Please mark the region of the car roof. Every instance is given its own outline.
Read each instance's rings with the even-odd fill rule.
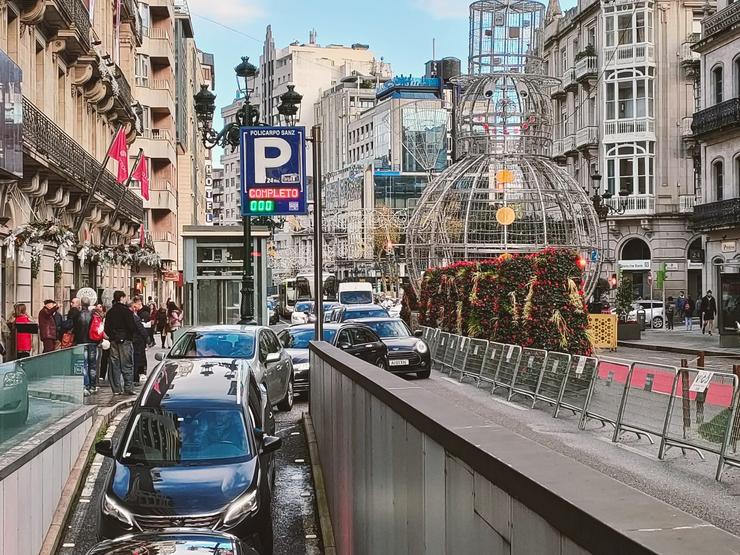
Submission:
[[[339,322],[325,322],[322,326],[324,330],[337,330],[344,327],[353,326],[357,326],[368,327],[363,324],[361,320],[351,320],[353,321]],[[294,325],[283,329],[287,331],[294,330],[315,329],[315,323],[310,323],[308,324],[302,324]]]
[[[346,310],[361,310],[376,309],[385,310],[383,307],[377,304],[354,304],[350,305],[343,305]]]
[[[252,325],[224,324],[219,325],[211,325],[195,326],[184,330],[187,332],[216,333],[220,332],[227,333],[241,333],[251,335],[252,333],[262,329],[270,329],[266,326]]]
[[[401,319],[392,317],[372,317],[368,318],[361,318],[353,320],[351,322],[369,324],[373,323],[390,322],[397,322],[402,321]]]
[[[233,405],[237,404],[236,387],[237,380],[247,384],[250,371],[248,363],[240,359],[208,358],[189,358],[187,359],[167,359],[162,363],[148,380],[141,398],[141,404],[146,407],[153,406],[158,407],[170,404],[188,403],[193,402],[203,407],[212,406]]]

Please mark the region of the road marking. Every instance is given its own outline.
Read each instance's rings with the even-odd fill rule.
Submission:
[[[444,380],[459,386],[463,385],[462,382],[447,377],[443,377],[442,380]]]
[[[306,461],[303,459],[295,459],[294,463],[303,463]]]
[[[617,447],[649,459],[654,461],[654,457],[651,453],[644,452],[639,449],[617,442],[617,443],[612,442],[609,438],[598,436],[597,439],[606,443],[617,446]]]
[[[289,435],[293,436],[297,436],[300,435],[300,432],[293,432]]]
[[[315,534],[306,534],[305,537],[307,539],[317,539],[317,535]]]
[[[63,546],[61,547],[66,548],[71,548],[75,547],[76,544],[72,543],[65,543],[61,545]]]
[[[529,410],[527,408],[505,400],[500,398],[492,397],[494,401],[516,409],[521,411],[525,411]]]

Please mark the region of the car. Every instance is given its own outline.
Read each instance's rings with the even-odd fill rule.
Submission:
[[[355,321],[373,329],[388,348],[388,370],[393,373],[400,374],[415,374],[420,378],[428,378],[431,373],[431,358],[429,346],[420,336],[420,332],[413,334],[403,320],[387,317],[389,318],[369,318]]]
[[[363,324],[352,322],[344,323],[330,323],[324,324],[323,331],[324,341],[381,368],[388,369],[388,350],[386,346],[372,329]],[[315,325],[305,324],[290,327],[280,331],[278,337],[284,348],[292,355],[296,368],[301,367],[300,376],[296,372],[296,388],[300,387],[302,391],[308,391],[310,374],[309,361],[309,342],[315,340]]]
[[[294,309],[291,315],[291,325],[308,323],[316,320],[313,313],[314,309],[314,301],[298,301],[295,305]]]
[[[27,419],[29,411],[28,380],[25,372],[19,363],[15,362],[6,362],[0,364],[0,423],[6,423],[11,426],[18,426],[24,424]]]
[[[663,301],[657,300],[638,300],[633,303],[632,310],[628,313],[627,318],[628,321],[636,321],[638,310],[645,310],[645,321],[647,326],[658,329],[662,328],[664,324],[664,308]]]
[[[214,325],[190,328],[181,334],[168,353],[158,353],[154,355],[157,360],[210,358],[247,360],[258,382],[265,385],[270,401],[282,411],[288,411],[292,409],[294,398],[294,372],[290,356],[283,350],[273,330],[264,326],[238,325]]]
[[[224,555],[258,555],[256,551],[231,534],[222,533],[207,529],[167,529],[160,532],[146,532],[128,535],[111,540],[100,542],[87,551],[87,555],[119,555],[167,553],[179,554],[184,553],[195,555],[217,554]]]
[[[279,323],[278,303],[274,300],[268,299],[267,303],[268,315],[269,325],[275,325]]]
[[[101,440],[95,444],[96,453],[113,460],[99,501],[97,531],[99,540],[112,539],[123,535],[177,528],[206,528],[231,534],[254,545],[262,553],[272,553],[273,532],[272,527],[271,498],[274,479],[274,452],[281,446],[281,439],[274,435],[275,426],[266,391],[258,382],[247,361],[238,359],[201,358],[197,359],[169,359],[150,375],[131,411],[121,439],[114,448],[111,440]]]
[[[373,288],[371,283],[363,282],[345,282],[339,284],[338,291],[338,300],[342,305],[359,304],[368,304],[373,302]]]
[[[335,308],[341,306],[339,302],[333,301],[325,301],[322,303],[322,307],[323,321],[326,322],[331,321],[331,314]]]
[[[336,322],[342,322],[350,320],[369,318],[384,318],[389,316],[388,312],[380,305],[372,304],[365,304],[361,305],[344,305],[338,308],[336,312],[332,316]]]

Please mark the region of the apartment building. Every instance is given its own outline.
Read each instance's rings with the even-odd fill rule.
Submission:
[[[704,279],[707,287],[714,290],[719,303],[719,327],[722,345],[735,345],[739,344],[737,323],[740,319],[740,199],[740,28],[740,3],[726,0],[718,0],[716,13],[703,18],[701,26],[701,38],[692,48],[700,57],[701,101],[700,108],[694,114],[691,128],[693,136],[699,144],[702,182],[701,195],[692,217],[693,231],[704,233],[704,249],[698,251],[697,258],[704,262]]]
[[[92,14],[83,0],[7,0],[0,3],[0,87],[4,92],[0,101],[5,118],[1,121],[3,146],[0,158],[0,238],[6,238],[20,226],[58,221],[73,229],[80,218],[84,218],[77,239],[97,247],[104,239],[107,245],[127,244],[136,236],[145,214],[140,196],[117,185],[112,161],[102,174],[94,197],[89,197],[112,137],[122,125],[130,143],[137,135],[137,118],[133,87],[135,53],[142,40],[142,28],[135,1],[121,1],[121,13],[115,18],[112,2],[95,2]],[[94,265],[70,250],[59,249],[50,228],[44,238],[27,244],[15,254],[15,247],[2,245],[0,255],[0,316],[7,319],[16,303],[25,303],[32,315],[37,314],[44,299],[51,298],[67,303],[73,291],[84,286],[130,290],[132,282],[129,267]],[[82,212],[89,198],[88,212]]]
[[[241,224],[241,197],[240,174],[240,154],[239,149],[232,149],[227,146],[221,156],[221,165],[223,169],[223,173],[219,188],[220,204],[219,225],[236,225]],[[244,91],[238,91],[232,103],[222,108],[221,115],[225,124],[234,122],[237,113],[244,103]],[[253,104],[259,101],[253,96],[250,100]]]
[[[698,39],[705,2],[676,2],[579,0],[575,7],[563,12],[557,0],[549,2],[544,29],[545,72],[560,81],[551,89],[554,129],[551,157],[566,167],[574,178],[592,194],[597,189],[611,209],[605,224],[604,277],[621,271],[632,278],[636,294],[646,298],[663,294],[651,290],[655,274],[664,264],[667,271],[666,295],[685,290],[695,296],[703,290],[701,265],[690,254],[701,242],[697,233],[688,227],[688,217],[694,210],[695,199],[701,188],[701,176],[696,172],[690,120],[697,102],[697,58],[690,45]]]

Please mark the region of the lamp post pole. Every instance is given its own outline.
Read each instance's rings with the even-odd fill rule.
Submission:
[[[314,248],[314,279],[316,320],[315,325],[315,336],[317,341],[323,340],[323,256],[322,209],[321,186],[322,167],[321,162],[321,128],[317,125],[313,125],[311,133],[311,139],[313,147],[313,178],[314,216],[314,234],[313,238]]]

